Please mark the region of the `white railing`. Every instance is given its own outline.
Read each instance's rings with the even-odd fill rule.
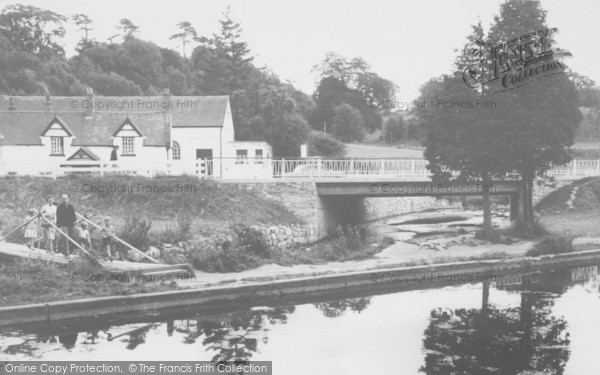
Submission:
[[[277,159],[263,158],[213,158],[188,161],[170,161],[163,163],[141,163],[124,165],[118,164],[104,164],[96,167],[60,166],[43,166],[31,164],[22,164],[12,167],[0,167],[0,175],[31,175],[52,178],[63,176],[72,173],[105,175],[106,174],[121,174],[154,177],[162,175],[191,175],[203,178],[214,178],[226,180],[279,179],[360,178],[394,177],[409,180],[421,180],[431,178],[426,159],[363,159],[281,158]],[[568,164],[552,168],[547,174],[558,179],[574,179],[592,176],[600,176],[600,160],[574,160]]]

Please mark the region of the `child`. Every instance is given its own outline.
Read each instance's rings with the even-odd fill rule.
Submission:
[[[111,247],[115,233],[115,229],[111,224],[111,219],[107,216],[104,221],[105,221],[105,225],[101,228],[100,236],[102,239],[102,245],[109,259],[112,260]]]
[[[28,222],[23,228],[24,237],[25,237],[27,241],[27,245],[30,250],[34,250],[34,244],[36,240],[37,236],[38,228],[38,222],[37,218],[38,212],[36,209],[31,209],[28,211],[28,215],[24,222]]]
[[[80,226],[82,227],[78,230],[78,243],[83,247],[88,250],[90,250],[92,246],[91,243],[91,238],[90,233],[88,229],[88,225],[86,222],[82,222]]]

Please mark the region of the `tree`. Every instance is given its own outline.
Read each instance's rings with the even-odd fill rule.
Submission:
[[[186,57],[186,44],[193,40],[198,40],[197,32],[196,31],[191,24],[192,23],[185,21],[187,22],[180,22],[177,26],[182,32],[174,34],[169,38],[172,40],[179,40],[182,46],[182,54],[185,59]]]
[[[395,116],[390,116],[387,120],[384,126],[383,133],[384,138],[384,142],[389,143],[394,143],[399,142],[403,137],[406,141],[408,137],[408,132],[407,125],[404,120],[402,116],[397,115]]]
[[[65,30],[62,23],[66,21],[66,17],[51,11],[21,4],[6,6],[0,14],[0,33],[6,37],[15,48],[21,51],[36,54],[48,49],[61,56],[64,56],[64,50],[59,41],[65,36]]]
[[[424,143],[425,149],[424,157],[429,161],[428,166],[436,180],[446,181],[453,180],[464,181],[477,180],[482,182],[483,208],[484,216],[483,235],[488,236],[491,231],[491,209],[489,196],[492,177],[502,178],[511,171],[506,148],[510,139],[509,124],[497,115],[496,110],[474,109],[467,104],[489,99],[487,94],[480,95],[465,85],[460,72],[456,72],[453,76],[445,76],[439,80],[435,89],[427,87],[438,96],[428,98],[436,103],[439,98],[451,103],[451,107],[447,109],[444,105],[420,110],[418,114],[425,125],[426,135]],[[459,103],[456,107],[453,103]]]
[[[317,156],[335,158],[343,158],[346,154],[346,146],[340,141],[329,134],[317,131],[312,131],[309,138],[308,143],[309,150],[308,151],[310,156]]]
[[[533,181],[536,176],[542,176],[553,165],[561,165],[571,160],[570,147],[573,143],[575,130],[582,119],[578,106],[578,95],[574,85],[565,74],[548,78],[535,80],[518,89],[507,91],[499,94],[493,98],[503,107],[511,110],[497,113],[503,120],[512,125],[508,130],[511,136],[506,151],[512,158],[508,162],[521,177],[524,183],[526,197],[525,201],[524,220],[529,223],[533,220]],[[542,9],[539,2],[509,0],[500,5],[500,12],[490,30],[489,37],[496,41],[506,41],[546,27],[546,11]]]
[[[258,70],[252,65],[252,58],[246,42],[242,41],[241,36],[242,29],[241,25],[230,18],[229,8],[223,15],[226,19],[220,20],[221,25],[220,34],[213,34],[212,38],[199,37],[201,45],[195,48],[191,57],[192,66],[197,72],[195,85],[202,88],[201,93],[216,95],[226,95],[248,86]]]
[[[139,33],[139,26],[133,24],[133,22],[126,18],[124,18],[120,20],[119,24],[116,28],[122,32],[123,38],[125,42],[129,39],[135,38],[137,33]]]
[[[370,66],[361,58],[348,59],[330,51],[320,64],[315,65],[313,69],[320,82],[313,96],[317,105],[317,110],[311,118],[311,125],[316,129],[323,130],[323,124],[331,122],[333,117],[333,108],[343,102],[347,103],[360,111],[362,116],[365,128],[370,132],[382,127],[382,120],[378,109],[373,108],[368,104],[374,101],[395,101],[396,86],[390,81],[382,78],[370,70]]]
[[[94,29],[90,26],[94,23],[87,15],[83,14],[76,14],[71,17],[75,23],[84,34],[78,43],[76,49],[76,51],[80,52],[86,49],[94,46],[98,44],[95,40],[89,37],[89,32]]]
[[[332,121],[332,134],[337,138],[345,142],[353,142],[362,140],[364,136],[364,125],[363,118],[360,112],[348,104],[344,103],[333,108],[333,110],[335,115]]]

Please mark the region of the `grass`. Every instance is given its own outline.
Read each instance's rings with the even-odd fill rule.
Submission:
[[[128,282],[122,282],[115,279],[110,280],[106,271],[83,260],[73,261],[66,265],[62,265],[36,260],[16,260],[0,264],[0,306],[16,305],[105,296],[120,296],[173,290],[179,288],[175,283],[147,283],[134,277]],[[105,280],[99,281],[102,277]]]
[[[27,209],[43,207],[47,196],[51,194],[57,197],[63,194],[68,194],[72,203],[79,212],[96,212],[106,215],[123,217],[131,215],[154,219],[176,218],[182,212],[201,220],[240,221],[258,223],[296,223],[300,220],[280,203],[266,199],[258,193],[235,184],[225,184],[190,176],[148,178],[133,176],[116,175],[103,177],[71,175],[64,178],[53,180],[30,177],[9,177],[0,179],[0,210],[10,210],[20,217],[25,215]],[[176,191],[177,187],[190,186],[187,191]],[[91,189],[110,190],[99,193]]]
[[[544,197],[535,207],[538,211],[553,213],[559,213],[567,211],[569,207],[567,203],[570,199],[575,188],[577,189],[574,199],[572,203],[574,208],[581,212],[582,211],[596,210],[600,209],[600,178],[591,178],[591,177],[575,181],[571,184],[562,187]]]
[[[574,248],[572,243],[573,241],[572,237],[555,234],[544,237],[541,241],[540,241],[534,245],[531,249],[527,251],[526,256],[537,256],[553,254],[557,254],[573,252]]]

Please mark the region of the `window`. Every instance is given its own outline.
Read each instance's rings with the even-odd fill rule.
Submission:
[[[125,155],[135,155],[134,138],[135,137],[123,137],[122,140],[122,154]]]
[[[172,159],[175,160],[181,160],[181,151],[179,143],[175,141],[173,141],[172,154]]]
[[[51,155],[64,155],[64,142],[63,137],[51,137]]]
[[[263,155],[263,150],[261,149],[256,149],[255,152],[255,163],[257,164],[261,164],[264,162],[262,161]]]
[[[236,164],[242,164],[246,163],[248,154],[248,151],[244,149],[238,149],[240,150],[236,150]]]

